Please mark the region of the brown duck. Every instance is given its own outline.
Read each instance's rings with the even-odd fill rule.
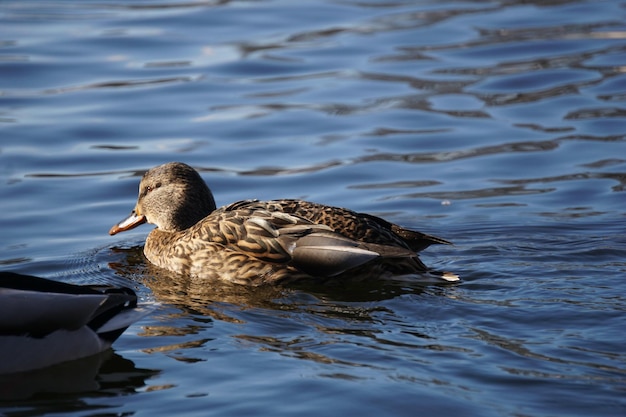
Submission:
[[[145,173],[140,183],[137,204],[129,217],[112,227],[109,233],[113,235],[147,222],[157,225],[147,236],[144,252],[150,262],[164,269],[202,279],[219,279],[249,285],[279,284],[312,278],[321,282],[330,280],[379,278],[389,276],[431,277],[453,282],[459,280],[457,275],[447,272],[432,271],[422,263],[416,253],[433,244],[451,244],[446,240],[403,228],[373,215],[359,213],[346,209],[293,199],[267,201],[245,200],[217,209],[211,191],[198,173],[188,165],[177,161],[155,167]]]

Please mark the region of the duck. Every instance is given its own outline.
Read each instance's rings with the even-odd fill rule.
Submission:
[[[77,285],[9,271],[0,271],[0,358],[0,376],[36,370],[102,353],[108,349],[130,325],[148,314],[152,310],[146,306],[138,306],[136,293],[131,288],[102,285]]]
[[[115,235],[146,223],[157,226],[146,236],[144,255],[150,263],[160,268],[197,279],[222,280],[245,285],[281,285],[304,281],[324,283],[392,277],[419,277],[454,282],[460,279],[457,274],[432,270],[421,261],[417,253],[433,244],[452,244],[444,239],[401,227],[374,215],[356,212],[348,209],[295,199],[284,199],[265,201],[253,199],[238,201],[217,209],[213,194],[198,172],[183,162],[170,162],[149,169],[140,180],[138,199],[130,215],[110,229],[109,234]]]

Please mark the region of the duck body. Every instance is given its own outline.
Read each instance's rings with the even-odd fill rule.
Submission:
[[[131,324],[147,314],[149,309],[137,307],[137,296],[131,289],[98,285],[85,286],[69,284],[32,276],[4,271],[0,271],[0,358],[0,374],[23,372],[46,367],[56,364],[97,354],[109,348],[112,344]]]
[[[341,208],[293,199],[264,201],[244,200],[216,209],[212,194],[198,173],[186,164],[175,162],[158,166],[148,171],[141,180],[137,205],[129,217],[113,227],[110,231],[112,235],[135,227],[145,222],[153,223],[157,226],[147,237],[144,252],[150,262],[165,269],[199,278],[218,279],[249,285],[279,284],[308,279],[320,281],[351,279],[366,279],[391,275],[417,275],[434,277],[449,281],[459,280],[455,274],[431,271],[423,264],[416,253],[432,244],[450,244],[443,239],[402,228],[378,217]]]

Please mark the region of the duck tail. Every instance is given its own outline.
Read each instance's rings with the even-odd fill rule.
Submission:
[[[396,225],[392,225],[391,229],[393,233],[402,239],[414,252],[419,252],[434,244],[441,244],[452,245],[452,243],[442,238],[403,228]]]

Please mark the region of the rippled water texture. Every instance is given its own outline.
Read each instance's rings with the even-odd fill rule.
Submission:
[[[0,413],[9,416],[47,415],[220,416],[266,415],[455,416],[617,416],[626,414],[626,296],[626,117],[626,9],[621,1],[98,1],[0,1],[0,268],[72,282],[99,282],[133,286],[145,303],[159,303],[155,312],[130,328],[106,355],[0,381]],[[427,264],[461,274],[462,283],[442,286],[403,282],[255,289],[197,282],[153,269],[140,253],[149,226],[111,238],[106,231],[133,208],[140,174],[153,166],[174,159],[197,167],[214,191],[218,205],[246,198],[303,198],[377,214],[397,223],[449,239],[455,246],[428,248],[423,257]]]

